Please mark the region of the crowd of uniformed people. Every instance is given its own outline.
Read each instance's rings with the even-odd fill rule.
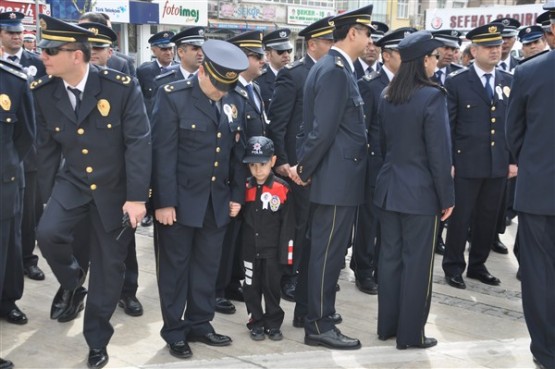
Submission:
[[[532,341],[530,348],[537,366],[555,369],[555,125],[551,105],[555,99],[555,2],[549,0],[533,26],[522,27],[516,19],[502,18],[473,29],[464,35],[469,44],[462,52],[463,33],[457,30],[421,31],[408,27],[391,30],[385,23],[371,21],[372,5],[322,19],[302,29],[306,54],[294,61],[289,29],[243,32],[225,41],[207,40],[204,27],[187,27],[177,33],[162,31],[148,39],[154,58],[135,68],[133,59],[112,49],[117,37],[106,14],[86,12],[76,25],[40,14],[39,53],[25,48],[23,37],[22,12],[0,12],[0,90],[1,170],[0,317],[12,324],[27,324],[27,315],[15,305],[23,293],[24,277],[43,281],[36,244],[60,285],[51,304],[50,317],[61,322],[73,321],[84,309],[83,333],[89,349],[87,367],[100,369],[109,362],[107,347],[114,330],[109,320],[118,305],[131,317],[144,314],[137,295],[138,271],[134,231],[137,226],[154,226],[154,251],[163,324],[160,333],[171,355],[185,359],[193,355],[188,342],[227,347],[233,338],[216,332],[211,323],[215,313],[235,314],[234,301],[245,301],[249,314],[247,326],[252,340],[281,340],[284,315],[279,299],[296,302],[292,325],[305,330],[305,344],[345,350],[361,348],[360,342],[337,329],[343,318],[334,308],[339,277],[348,247],[353,247],[350,263],[358,290],[378,298],[378,339],[395,339],[397,349],[433,347],[438,341],[424,334],[431,301],[433,259],[440,254],[447,284],[455,288],[466,289],[463,275],[494,287],[502,282],[485,267],[490,251],[509,254],[499,235],[518,213],[518,234],[514,250],[519,261],[524,313]],[[516,38],[522,45],[520,61],[511,54]],[[0,358],[0,369],[12,369],[13,362]]]

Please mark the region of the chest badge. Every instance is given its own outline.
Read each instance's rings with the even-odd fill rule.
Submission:
[[[511,90],[509,86],[505,86],[504,88],[503,86],[503,92],[507,98],[508,97],[509,97]]]
[[[270,201],[270,207],[271,211],[276,212],[278,211],[281,202],[279,197],[277,195],[273,195]]]
[[[102,116],[105,117],[109,115],[110,109],[110,103],[105,99],[100,99],[97,104],[97,108]]]
[[[11,107],[11,101],[8,95],[4,94],[0,94],[0,105],[4,111],[9,111]]]

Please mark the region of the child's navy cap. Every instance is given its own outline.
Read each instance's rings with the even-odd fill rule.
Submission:
[[[247,147],[245,155],[243,159],[243,163],[266,163],[271,159],[274,154],[274,145],[272,140],[266,137],[262,136],[255,136],[248,139]]]

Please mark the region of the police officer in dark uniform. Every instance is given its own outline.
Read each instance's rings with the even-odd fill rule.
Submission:
[[[360,291],[372,295],[376,295],[378,291],[376,270],[380,236],[379,235],[377,210],[373,202],[374,192],[377,175],[381,167],[383,160],[380,150],[380,134],[377,119],[377,111],[379,99],[382,92],[399,69],[401,61],[398,49],[399,42],[408,35],[416,31],[416,29],[404,27],[389,33],[378,40],[375,45],[381,49],[383,64],[379,71],[370,75],[366,75],[358,81],[359,90],[364,102],[365,122],[368,135],[369,149],[365,204],[358,208],[353,249],[350,266],[355,274],[355,284]]]
[[[294,246],[293,267],[283,275],[281,289],[283,298],[290,301],[296,301],[295,313],[293,321],[293,325],[300,328],[304,327],[304,319],[307,313],[306,279],[301,282],[301,292],[297,295],[298,278],[297,274],[300,266],[301,259],[306,256],[308,240],[306,238],[309,208],[309,188],[297,185],[294,179],[298,179],[298,174],[290,169],[297,164],[296,145],[296,138],[301,126],[303,118],[303,90],[307,76],[310,70],[320,58],[326,55],[333,43],[333,25],[328,24],[331,16],[316,21],[299,32],[299,36],[304,37],[307,52],[304,57],[284,67],[277,75],[274,93],[268,115],[270,122],[269,133],[274,143],[277,158],[275,169],[276,173],[287,180],[292,190],[293,206],[295,210],[296,229]],[[336,322],[341,319],[337,313]]]
[[[372,33],[371,38],[362,57],[357,58],[354,63],[357,80],[366,75],[370,75],[374,72],[378,71],[381,66],[379,60],[379,48],[374,44],[389,31],[389,27],[385,23],[373,21],[372,26],[374,29]]]
[[[49,75],[33,82],[31,86],[35,99],[38,136],[39,175],[42,195],[48,202],[37,228],[37,240],[42,252],[63,288],[61,302],[70,309],[74,308],[73,300],[79,297],[85,275],[73,254],[72,244],[77,226],[86,218],[91,223],[89,290],[84,320],[84,335],[90,349],[87,365],[92,368],[101,368],[109,361],[106,347],[114,331],[110,319],[120,298],[123,282],[128,244],[134,235],[133,230],[144,215],[151,169],[150,128],[138,86],[132,77],[109,69],[101,70],[90,64],[90,45],[88,41],[95,34],[83,28],[40,14],[42,59]],[[62,154],[65,161],[60,168]]]
[[[170,40],[174,36],[174,32],[165,31],[155,33],[148,41],[151,46],[151,50],[155,54],[156,58],[155,60],[145,62],[137,68],[137,76],[143,94],[145,105],[149,118],[152,119],[152,111],[154,103],[154,98],[156,94],[156,86],[155,77],[166,72],[169,67],[176,64],[173,60],[175,43]]]
[[[3,179],[0,183],[0,293],[2,297],[5,280],[7,263],[13,260],[12,254],[18,253],[17,245],[9,240],[17,229],[16,223],[17,219],[16,214],[21,212],[21,198],[20,184],[23,180],[21,166],[23,159],[32,148],[35,134],[35,126],[32,96],[27,85],[27,75],[19,68],[0,60],[0,173]],[[0,358],[0,369],[10,369],[14,366],[11,361]]]
[[[267,67],[256,81],[260,87],[266,111],[266,114],[270,104],[274,89],[275,80],[278,73],[284,66],[290,63],[293,47],[289,39],[291,34],[291,30],[286,28],[281,28],[266,34],[263,39],[263,44],[266,54]]]
[[[546,42],[544,36],[544,31],[542,27],[538,25],[533,25],[521,29],[518,34],[518,38],[522,45],[522,50],[523,60],[530,57],[542,52],[545,50]]]
[[[467,277],[492,285],[498,285],[501,281],[489,273],[485,264],[495,237],[498,212],[500,207],[507,177],[516,172],[516,166],[510,165],[509,154],[504,137],[504,126],[507,100],[510,93],[511,75],[496,68],[501,52],[503,24],[488,24],[471,30],[466,36],[472,41],[471,51],[475,59],[473,65],[450,75],[445,86],[448,92],[448,106],[452,130],[456,207],[449,221],[445,252],[442,265],[447,283],[456,288],[466,288],[462,275],[467,265],[464,258],[464,252],[469,228],[472,229]]]
[[[507,72],[512,72],[518,64],[518,60],[512,55],[511,51],[513,48],[521,23],[517,20],[513,18],[498,18],[490,23],[501,23],[504,27],[502,33],[501,33],[503,41],[502,48],[502,53],[501,58],[498,64],[498,67]]]
[[[538,16],[536,19],[536,24],[541,25],[544,32],[544,36],[548,45],[551,50],[555,49],[555,35],[551,30],[551,25],[549,17],[550,12],[546,11]]]
[[[555,63],[555,51],[551,51],[534,57],[515,69],[513,87],[509,97],[506,132],[508,147],[519,165],[514,206],[519,215],[519,224],[520,264],[522,275],[522,299],[524,315],[531,339],[530,349],[539,368],[555,368],[555,324],[553,312],[555,308],[555,233],[555,146],[553,140],[555,129],[552,105],[555,100],[555,75],[552,70]],[[550,12],[551,32],[555,33],[555,1],[551,0],[542,6]]]
[[[34,252],[36,240],[35,228],[42,211],[42,203],[38,197],[37,180],[37,164],[36,149],[34,146],[31,151],[24,159],[25,181],[25,189],[23,197],[23,206],[21,228],[16,239],[21,245],[23,261],[23,271],[30,279],[41,280],[45,278],[43,271],[38,266],[38,257]],[[40,77],[46,74],[44,66],[38,55],[22,48],[21,36],[24,29],[22,22],[25,14],[17,12],[0,13],[0,36],[5,51],[2,59],[21,65],[29,80]],[[23,281],[21,276],[16,280],[12,280],[4,291],[4,298],[13,301],[20,299],[23,292]],[[14,266],[10,262],[10,267]]]
[[[336,286],[344,258],[357,207],[364,202],[364,188],[367,165],[367,140],[364,121],[363,102],[356,83],[353,61],[363,53],[370,38],[372,4],[368,6],[338,15],[331,20],[335,26],[334,35],[335,45],[310,71],[305,84],[303,110],[305,137],[298,158],[299,163],[294,167],[303,183],[311,182],[310,195],[311,208],[310,229],[311,247],[308,268],[302,272],[308,273],[308,313],[305,319],[305,345],[320,345],[337,349],[360,349],[360,341],[343,335],[336,327],[331,316],[335,311]]]
[[[237,158],[232,162],[232,152],[239,144],[242,128],[239,95],[225,94],[235,87],[240,73],[248,68],[248,61],[243,51],[230,43],[218,40],[210,40],[203,44],[204,60],[197,75],[191,79],[173,82],[158,89],[153,116],[153,198],[158,236],[158,283],[164,324],[161,330],[161,336],[169,346],[170,354],[181,359],[191,357],[192,353],[187,342],[196,341],[215,346],[225,346],[231,344],[231,337],[215,333],[210,322],[214,316],[216,280],[224,235],[231,216],[237,216],[244,198],[245,184],[240,182],[242,178],[233,178],[229,175],[242,169],[242,164]],[[231,171],[231,165],[240,167]]]
[[[244,71],[240,73],[238,81],[234,89],[229,93],[237,95],[242,104],[236,108],[243,114],[244,130],[240,140],[243,150],[239,150],[238,157],[241,161],[249,139],[256,136],[266,136],[268,126],[263,104],[263,100],[259,86],[252,81],[261,75],[264,65],[264,50],[262,46],[263,35],[261,31],[248,31],[226,40],[239,47],[248,57],[249,67]],[[241,223],[240,219],[234,217],[228,225],[223,243],[221,260],[216,283],[216,311],[229,314],[235,313],[235,307],[225,295],[231,296],[233,290],[234,299],[243,299],[240,281],[243,277],[243,265],[241,253],[239,234]],[[242,176],[245,182],[249,175],[249,170],[246,165],[240,173],[234,173],[233,176]]]

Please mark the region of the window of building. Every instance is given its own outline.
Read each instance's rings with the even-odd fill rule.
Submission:
[[[402,19],[407,19],[409,16],[409,0],[398,0],[397,5],[397,18]]]

